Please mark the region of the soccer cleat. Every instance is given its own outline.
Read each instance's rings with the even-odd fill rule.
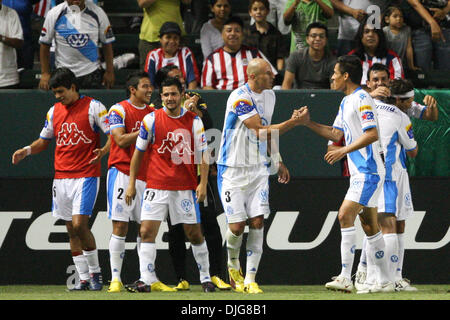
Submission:
[[[395,282],[395,290],[398,291],[418,291],[418,289],[417,288],[410,285],[410,280],[404,278]]]
[[[237,292],[244,292],[244,280],[242,272],[242,271],[240,268],[239,270],[231,268],[228,268],[228,270],[230,282],[231,287]]]
[[[366,282],[367,272],[363,270],[357,270],[355,277],[354,285],[355,289],[360,291],[366,289],[365,280]]]
[[[358,288],[357,289],[357,294],[366,294],[371,293],[371,289],[377,285],[366,283],[363,284],[359,284]]]
[[[146,283],[140,280],[138,280],[133,283],[134,284],[125,285],[125,289],[130,292],[135,293],[144,293],[151,292],[151,288],[150,285],[144,284]]]
[[[244,291],[245,293],[254,294],[260,294],[264,292],[261,290],[256,282],[252,282],[244,286]]]
[[[101,291],[103,287],[102,276],[102,274],[100,273],[94,273],[90,274],[90,282],[89,289],[93,291]]]
[[[159,281],[156,282],[151,284],[151,291],[154,292],[158,291],[161,292],[176,292],[177,290],[178,289],[168,287],[168,286]]]
[[[181,279],[180,280],[177,286],[173,288],[176,289],[178,291],[185,291],[190,290],[190,286],[187,280]]]
[[[107,292],[110,293],[116,293],[121,292],[123,288],[124,288],[122,283],[118,278],[114,278],[110,283],[110,285]]]
[[[377,284],[370,287],[372,288],[369,289],[370,293],[386,293],[395,292],[395,287],[393,283],[391,282],[388,282],[382,285]]]
[[[213,276],[212,275],[211,280],[214,284],[219,290],[231,290],[231,288],[232,288],[230,284],[228,284],[220,278],[217,276]]]
[[[78,284],[71,289],[68,290],[70,291],[84,291],[89,290],[89,281],[87,280],[80,280]]]
[[[213,282],[211,282],[207,281],[209,282],[204,282],[200,285],[202,285],[202,288],[205,293],[214,292],[215,292],[215,286]]]
[[[353,289],[353,285],[351,280],[344,277],[340,275],[337,277],[332,281],[325,284],[325,287],[330,290],[346,292],[347,293],[351,293]]]

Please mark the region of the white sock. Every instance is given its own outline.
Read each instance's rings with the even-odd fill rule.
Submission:
[[[348,228],[341,228],[341,259],[342,267],[340,275],[350,280],[351,278],[352,267],[353,267],[356,239],[356,228],[353,226]]]
[[[376,234],[372,236],[368,237],[368,246],[367,255],[370,255],[378,269],[378,275],[377,284],[383,285],[390,281],[388,267],[387,262],[385,244],[381,231]]]
[[[227,263],[229,268],[231,268],[239,270],[240,268],[240,262],[239,260],[240,250],[242,242],[242,238],[243,238],[242,234],[239,236],[234,235],[228,228],[227,231],[225,235],[227,245],[228,261]]]
[[[202,241],[204,242],[198,245],[191,244],[193,255],[198,267],[200,276],[200,282],[202,283],[211,281],[211,279],[209,271],[209,254],[207,246],[206,241]]]
[[[395,276],[397,268],[398,262],[398,243],[397,234],[395,233],[389,233],[383,235],[384,240],[386,248],[386,258],[388,266],[389,274],[389,278],[391,282],[395,282]]]
[[[98,252],[98,250],[97,249],[93,249],[95,250],[87,251],[83,250],[83,254],[86,258],[88,264],[89,272],[90,273],[97,273],[101,272],[101,269],[99,265]]]
[[[140,270],[140,275],[141,273],[140,279],[148,285],[152,285],[151,284],[158,281],[156,274],[155,268],[156,252],[156,244],[148,242],[142,242],[141,245],[139,258]]]
[[[398,235],[397,233],[398,247],[398,261],[396,273],[396,281],[403,279],[402,273],[404,258],[405,251],[404,246],[404,235],[403,233],[399,233]]]
[[[367,245],[367,236],[364,236],[362,246],[361,252],[360,259],[358,266],[358,270],[365,271],[367,274],[367,266],[368,264],[366,251]]]
[[[123,263],[125,252],[125,241],[126,237],[122,237],[112,234],[110,239],[109,246],[110,261],[111,271],[111,279],[117,278],[121,282],[121,271]]]
[[[136,250],[139,258],[140,253],[140,249],[142,240],[140,236],[137,236],[136,241]]]
[[[81,280],[90,280],[89,269],[86,257],[82,254],[75,256],[72,257],[77,271]]]
[[[372,256],[367,254],[369,245],[367,239],[367,237],[365,237],[366,241],[365,242],[365,247],[366,257],[367,267],[366,272],[367,272],[365,284],[374,285],[377,283],[378,275],[379,271]]]
[[[264,228],[258,229],[251,229],[250,227],[247,239],[246,250],[247,255],[246,268],[246,273],[244,283],[246,285],[250,283],[255,282],[255,278],[261,258],[263,250],[263,236]]]

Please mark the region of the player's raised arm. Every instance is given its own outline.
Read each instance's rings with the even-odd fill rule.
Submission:
[[[43,139],[44,138],[40,138],[36,140],[31,144],[31,145],[23,147],[23,148],[16,150],[12,156],[12,164],[16,165],[17,164],[26,157],[33,154],[37,154],[41,152],[47,148],[51,140]]]

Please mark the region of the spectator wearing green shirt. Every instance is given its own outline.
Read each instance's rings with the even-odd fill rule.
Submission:
[[[306,29],[309,24],[317,21],[327,25],[328,19],[332,18],[334,14],[334,10],[330,1],[331,0],[287,0],[286,7],[283,17],[283,19],[286,25],[291,25],[291,43],[290,52],[294,52],[298,49],[304,48],[308,46],[306,42]]]
[[[174,21],[179,25],[182,31],[182,35],[185,35],[180,8],[181,3],[188,5],[190,4],[192,0],[137,0],[139,7],[143,9],[143,19],[139,36],[139,44],[138,46],[140,58],[140,65],[143,70],[148,52],[152,50],[160,47],[159,31],[163,23],[167,21]]]

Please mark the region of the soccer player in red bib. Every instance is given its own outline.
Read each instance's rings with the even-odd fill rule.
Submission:
[[[56,139],[55,158],[54,162],[55,172],[53,183],[53,202],[52,211],[54,217],[65,221],[69,236],[71,251],[75,265],[80,277],[80,283],[72,290],[101,290],[103,285],[95,239],[87,224],[92,213],[97,196],[99,187],[101,166],[100,160],[109,150],[110,143],[109,139],[103,148],[99,148],[100,142],[100,131],[109,134],[109,127],[106,108],[102,103],[92,98],[79,94],[75,75],[68,68],[58,68],[52,74],[49,84],[58,102],[48,111],[46,121],[39,138],[30,145],[16,151],[12,157],[12,163],[17,164],[28,155],[40,153],[46,149],[54,137]]]
[[[203,159],[203,152],[207,149],[206,138],[202,121],[196,114],[181,107],[182,86],[179,80],[175,78],[166,78],[161,85],[161,96],[164,108],[158,110],[145,116],[142,122],[130,166],[130,179],[126,194],[126,201],[130,204],[136,193],[135,183],[138,170],[146,151],[150,153],[147,174],[147,184],[143,198],[141,214],[141,226],[140,230],[142,241],[139,253],[140,267],[140,279],[126,288],[132,292],[167,291],[177,291],[159,281],[156,275],[155,264],[157,250],[155,241],[161,222],[165,220],[169,214],[172,225],[183,223],[186,235],[192,245],[192,251],[199,270],[201,284],[205,292],[215,292],[215,287],[211,280],[209,269],[209,255],[205,239],[201,231],[199,203],[205,200],[209,166]],[[197,164],[200,164],[200,183],[197,179]]]
[[[109,244],[111,275],[111,281],[108,292],[120,292],[123,287],[121,279],[121,272],[125,251],[125,241],[128,230],[129,221],[134,221],[140,225],[140,206],[143,192],[146,184],[147,152],[137,176],[136,185],[137,193],[130,206],[125,203],[125,191],[128,185],[130,165],[131,158],[133,154],[141,122],[146,115],[155,110],[148,105],[153,90],[150,81],[146,73],[142,72],[130,74],[126,84],[126,88],[128,99],[113,105],[110,109],[108,115],[111,137],[111,145],[108,166],[107,184],[108,216],[112,221],[113,229]],[[138,234],[137,247],[139,252],[140,238]]]

